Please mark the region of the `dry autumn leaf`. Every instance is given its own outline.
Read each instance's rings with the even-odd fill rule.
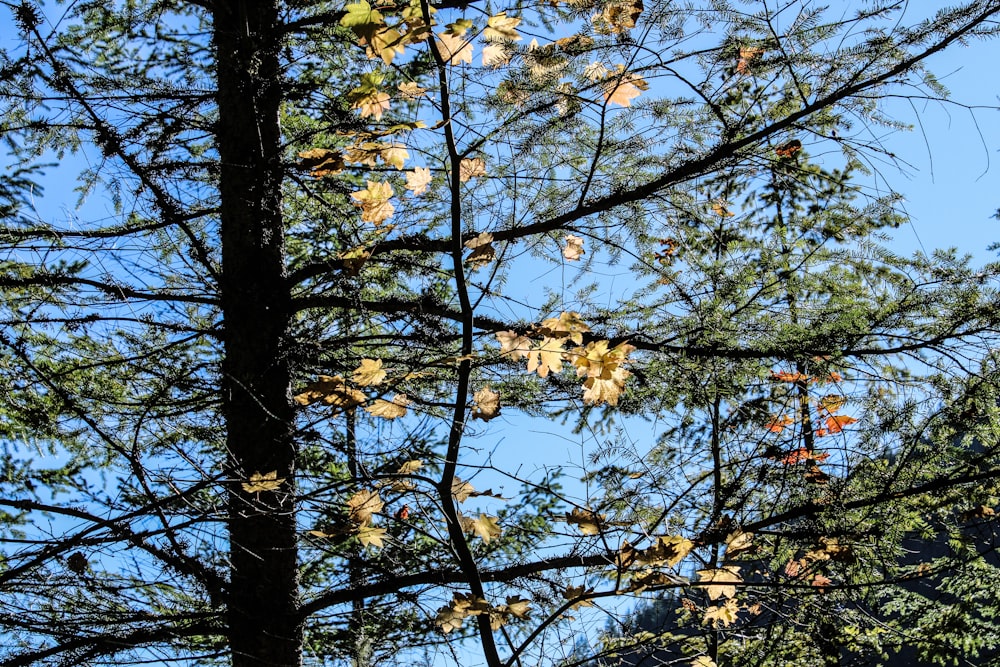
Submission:
[[[475,392],[474,397],[475,405],[472,411],[472,418],[488,421],[500,415],[500,409],[499,394],[495,392],[488,386],[487,386]]]
[[[647,565],[676,567],[691,551],[695,547],[695,542],[678,535],[672,536],[659,536],[655,545],[636,553],[636,561]]]
[[[567,234],[564,238],[566,244],[562,252],[564,258],[569,261],[577,261],[585,254],[585,250],[583,246],[583,238],[571,234]]]
[[[522,20],[516,17],[508,17],[505,12],[501,12],[488,18],[487,25],[482,34],[484,40],[488,42],[509,42],[518,41],[522,39],[515,29]]]
[[[528,357],[533,342],[528,337],[516,334],[514,331],[507,331],[495,333],[501,347],[500,354],[502,358],[516,360]]]
[[[488,232],[483,232],[464,243],[465,247],[473,251],[464,261],[474,270],[482,267],[496,259],[495,250],[492,245],[493,235]]]
[[[740,570],[739,566],[728,565],[720,568],[699,570],[697,573],[699,577],[699,582],[711,582],[706,588],[709,599],[713,601],[721,597],[732,598],[736,593],[736,584],[744,581],[739,574]]]
[[[372,546],[380,548],[384,548],[384,540],[387,533],[386,529],[363,524],[358,530],[357,537],[362,546]]]
[[[582,586],[568,586],[563,593],[563,598],[567,601],[575,601],[570,608],[572,609],[576,608],[593,606],[593,602],[585,597],[593,593],[593,589],[589,589]]]
[[[472,42],[448,32],[438,34],[437,46],[442,58],[445,63],[455,65],[465,62],[471,65],[473,60],[473,47]]]
[[[483,514],[480,514],[478,518],[459,517],[460,523],[463,531],[475,533],[481,537],[484,543],[488,544],[494,539],[501,535],[501,529],[497,522],[497,518]]]
[[[363,525],[369,523],[373,514],[380,512],[383,508],[384,504],[377,491],[361,490],[354,494],[347,502],[349,517],[352,522]]]
[[[543,335],[558,338],[568,338],[578,345],[582,344],[584,333],[590,332],[590,328],[581,318],[579,312],[561,312],[558,318],[549,318],[542,321],[538,331]]]
[[[484,158],[465,158],[460,161],[459,176],[461,182],[466,182],[474,178],[486,176],[486,163]]]
[[[736,70],[738,74],[743,75],[751,73],[751,64],[763,53],[763,49],[759,47],[740,47],[739,52],[739,59],[737,63]]]
[[[366,189],[354,192],[350,195],[355,201],[355,205],[362,209],[362,221],[369,222],[379,225],[389,219],[395,211],[394,206],[388,201],[394,194],[390,183],[367,181]]]
[[[613,79],[609,79],[603,87],[604,99],[609,103],[616,104],[623,107],[630,107],[632,100],[648,89],[648,83],[640,76],[635,73],[623,73],[623,67],[619,65],[619,73]]]
[[[343,171],[345,167],[343,155],[340,151],[319,148],[315,148],[297,153],[300,160],[298,164],[300,168],[310,170],[312,177],[317,178],[337,174]]]
[[[545,337],[538,345],[529,351],[527,357],[527,369],[528,373],[537,372],[540,377],[545,378],[551,372],[560,373],[562,368],[562,362],[565,351],[563,347],[564,339]]]
[[[376,399],[372,404],[364,409],[373,416],[389,419],[395,419],[406,415],[409,401],[406,395],[402,394],[398,394],[389,401],[382,399]]]
[[[717,215],[724,218],[733,217],[735,214],[728,209],[728,204],[721,200],[717,200],[712,203],[711,210]]]
[[[474,487],[468,482],[456,477],[452,483],[452,493],[456,501],[460,503],[463,502],[476,493]]]
[[[406,189],[410,190],[416,196],[422,195],[427,191],[428,187],[432,181],[432,175],[429,168],[423,167],[416,167],[411,171],[406,173]]]
[[[482,63],[483,67],[499,68],[507,64],[511,61],[512,52],[509,46],[503,43],[493,43],[485,46],[482,51]]]
[[[712,622],[713,627],[717,627],[721,624],[723,627],[727,627],[736,621],[739,608],[735,599],[730,598],[726,600],[724,604],[720,606],[713,606],[706,609],[702,622],[704,624]]]
[[[793,139],[775,148],[775,152],[779,158],[787,159],[793,157],[796,153],[802,149],[802,144],[798,139]]]
[[[352,376],[352,381],[359,386],[376,386],[382,382],[386,376],[386,372],[382,369],[383,363],[381,359],[376,360],[364,358],[358,368],[353,371]]]
[[[428,89],[420,87],[416,82],[408,81],[409,82],[400,83],[397,87],[398,91],[405,97],[411,99],[416,99],[422,97],[427,93]]]
[[[307,406],[318,401],[338,409],[345,409],[359,405],[365,402],[367,398],[364,393],[356,389],[349,387],[341,376],[327,376],[321,375],[318,380],[306,386],[305,391],[293,397],[299,405]]]
[[[599,535],[606,515],[602,514],[598,514],[589,510],[581,508],[575,508],[570,512],[565,514],[565,519],[567,523],[576,525],[582,534],[587,535]]]
[[[252,493],[277,490],[285,481],[285,478],[278,478],[276,470],[263,474],[258,472],[251,475],[248,481],[241,484],[244,491],[248,493]]]

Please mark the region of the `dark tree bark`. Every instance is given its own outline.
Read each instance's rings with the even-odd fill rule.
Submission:
[[[283,223],[280,188],[282,175],[278,113],[281,96],[278,54],[280,42],[276,4],[268,1],[232,0],[215,4],[214,39],[218,65],[218,148],[221,162],[220,191],[221,244],[223,261],[221,290],[225,338],[223,403],[227,429],[231,576],[228,609],[233,666],[300,665],[302,632],[298,614],[293,468],[295,456],[289,361],[283,353],[290,320],[290,295],[285,279]],[[285,482],[277,489],[248,493],[240,483],[256,473],[273,473]]]

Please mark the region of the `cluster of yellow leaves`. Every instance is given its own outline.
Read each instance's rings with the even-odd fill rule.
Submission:
[[[393,142],[389,143],[372,141],[362,141],[354,144],[346,149],[344,156],[344,161],[373,167],[377,165],[379,161],[401,170],[410,155],[404,144]]]
[[[302,169],[308,169],[314,178],[320,178],[331,175],[335,175],[343,171],[345,167],[343,154],[339,151],[321,148],[315,148],[297,153],[300,159],[298,166]]]
[[[438,610],[435,622],[445,634],[461,627],[467,617],[489,614],[491,629],[497,630],[508,622],[510,618],[526,619],[530,611],[530,601],[515,596],[506,598],[506,604],[495,607],[491,607],[485,599],[473,596],[455,593],[451,604],[442,607]]]
[[[623,543],[617,558],[617,564],[622,568],[626,568],[636,565],[659,567],[665,566],[676,567],[691,551],[696,546],[694,542],[678,535],[672,536],[660,536],[652,546],[642,550],[636,549],[627,541]]]
[[[357,37],[360,45],[366,47],[366,52],[369,59],[381,58],[387,65],[391,65],[396,55],[404,53],[406,46],[422,42],[428,36],[430,28],[424,20],[423,14],[418,2],[413,2],[408,6],[404,7],[396,24],[390,26],[381,12],[374,8],[365,0],[360,0],[347,6],[340,25],[351,29]]]
[[[702,620],[703,624],[711,622],[714,627],[722,626],[727,627],[736,621],[739,606],[737,602],[734,598],[728,598],[721,606],[712,606],[707,608]]]
[[[636,348],[624,342],[612,348],[609,341],[594,341],[582,347],[583,335],[591,330],[581,319],[578,312],[562,312],[559,317],[546,319],[531,333],[542,336],[537,343],[527,336],[510,331],[496,333],[501,346],[500,354],[504,358],[515,360],[526,359],[528,373],[536,372],[543,378],[562,371],[563,361],[569,361],[576,369],[577,377],[584,377],[584,401],[589,404],[603,404],[616,405],[624,388],[625,382],[631,374],[623,367],[628,361],[628,355]],[[577,347],[567,350],[566,342],[575,342]]]
[[[369,399],[365,393],[351,385],[341,376],[330,376],[320,375],[318,380],[307,385],[302,392],[294,396],[295,402],[305,407],[318,402],[332,407],[336,410],[347,410],[367,403]],[[360,365],[352,373],[351,382],[358,387],[373,387],[382,384],[387,376],[381,360],[369,359],[361,359]],[[394,419],[406,415],[409,399],[403,394],[397,394],[390,400],[376,399],[364,409],[374,416],[389,419]]]
[[[595,31],[600,34],[620,34],[628,31],[636,26],[636,21],[644,9],[642,0],[613,0],[604,7],[602,12],[593,16],[592,21]]]
[[[433,179],[429,168],[423,167],[416,167],[411,171],[406,173],[406,189],[410,190],[416,197],[425,193]]]

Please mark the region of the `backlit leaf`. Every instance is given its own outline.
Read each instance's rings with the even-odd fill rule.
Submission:
[[[285,478],[277,478],[277,471],[273,471],[263,474],[258,472],[251,475],[248,481],[241,484],[244,491],[248,493],[253,493],[265,491],[272,491],[276,490],[285,482]]]

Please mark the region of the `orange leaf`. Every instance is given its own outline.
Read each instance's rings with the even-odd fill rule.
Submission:
[[[798,139],[793,139],[779,146],[775,149],[775,153],[781,158],[790,158],[797,152],[802,149],[802,144]]]
[[[858,421],[857,419],[846,415],[832,415],[825,420],[826,428],[830,434],[840,433],[843,429],[843,427]]]

